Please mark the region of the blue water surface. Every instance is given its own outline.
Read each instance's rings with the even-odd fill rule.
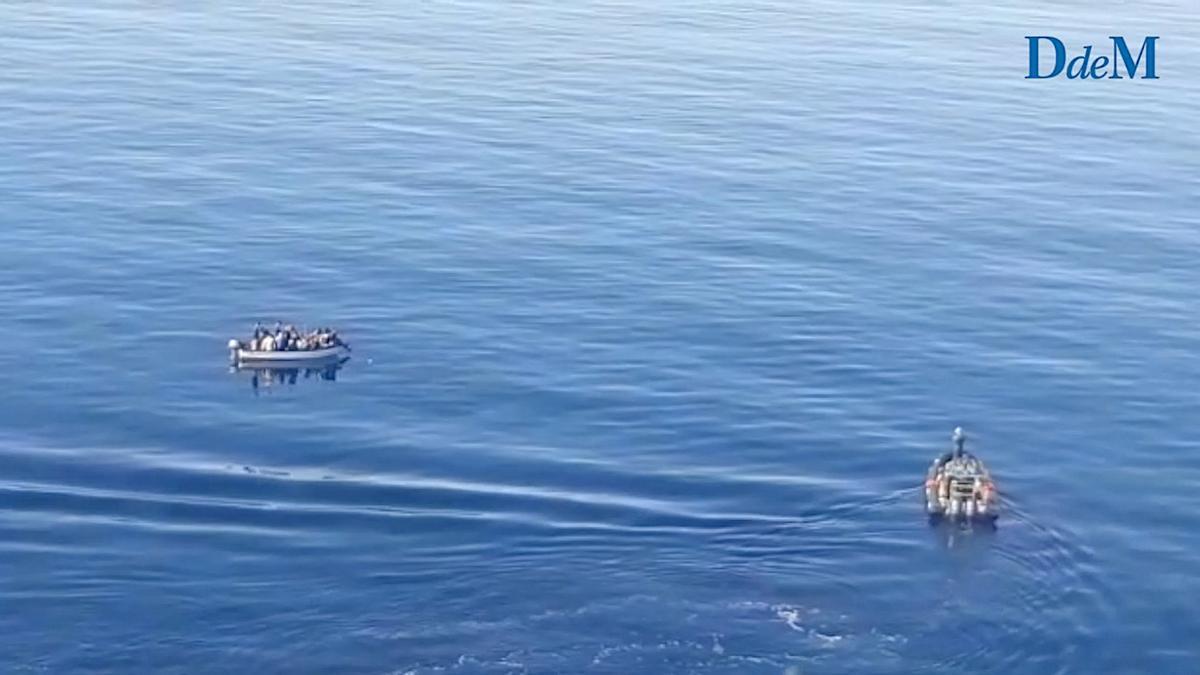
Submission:
[[[1144,3],[907,1],[533,0],[152,3],[103,1],[0,4],[0,291],[8,382],[0,409],[0,671],[7,673],[1196,673],[1200,655],[1200,362],[1200,221],[1200,12],[1183,0]],[[995,532],[928,527],[918,492],[925,468],[961,423],[997,476],[1007,507]],[[337,325],[355,349],[334,379],[299,372],[293,380],[229,372],[224,343],[261,319]],[[1071,45],[1160,34],[1156,81],[1025,81],[1025,34],[1055,34]]]

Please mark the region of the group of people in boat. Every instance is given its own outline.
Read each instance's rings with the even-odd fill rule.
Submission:
[[[336,331],[329,328],[320,328],[309,331],[298,330],[295,326],[276,323],[274,330],[270,330],[257,323],[247,347],[250,351],[272,352],[277,351],[307,351],[327,349],[344,345]]]
[[[925,490],[928,513],[936,515],[946,514],[952,517],[963,516],[970,518],[977,516],[995,518],[995,486],[980,460],[965,450],[966,436],[961,427],[955,429],[953,436],[954,450],[943,454],[933,463],[927,476]]]
[[[952,438],[955,444],[954,450],[946,453],[939,457],[933,466],[939,477],[944,476],[950,478],[971,478],[984,475],[985,471],[980,460],[965,450],[966,436],[961,427],[957,427],[954,431]]]

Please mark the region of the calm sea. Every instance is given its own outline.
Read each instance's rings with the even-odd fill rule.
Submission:
[[[0,671],[7,673],[669,673],[1196,674],[1200,657],[1200,310],[1200,14],[1192,1],[1123,3],[824,0],[298,2],[8,2],[0,7],[0,370],[9,374],[0,405]],[[929,527],[917,487],[957,424],[996,473],[1007,507],[995,532]],[[337,373],[230,373],[224,343],[260,320],[338,326],[355,350]],[[1055,34],[1072,46],[1159,34],[1158,81],[1025,81],[1026,34]]]

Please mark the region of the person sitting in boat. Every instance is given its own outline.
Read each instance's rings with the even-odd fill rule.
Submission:
[[[269,333],[262,337],[258,344],[258,350],[266,352],[275,351],[276,349],[276,342],[275,337]]]
[[[953,432],[952,439],[954,441],[955,447],[953,451],[947,451],[938,458],[937,463],[938,466],[943,466],[956,459],[963,457],[965,454],[965,445],[966,437],[961,427],[956,427]]]

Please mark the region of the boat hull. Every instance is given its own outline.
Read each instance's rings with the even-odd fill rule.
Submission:
[[[268,352],[239,349],[235,350],[233,354],[236,361],[241,364],[251,364],[274,365],[315,363],[320,362],[334,361],[338,359],[346,352],[341,346],[316,350],[292,351],[272,351]]]

